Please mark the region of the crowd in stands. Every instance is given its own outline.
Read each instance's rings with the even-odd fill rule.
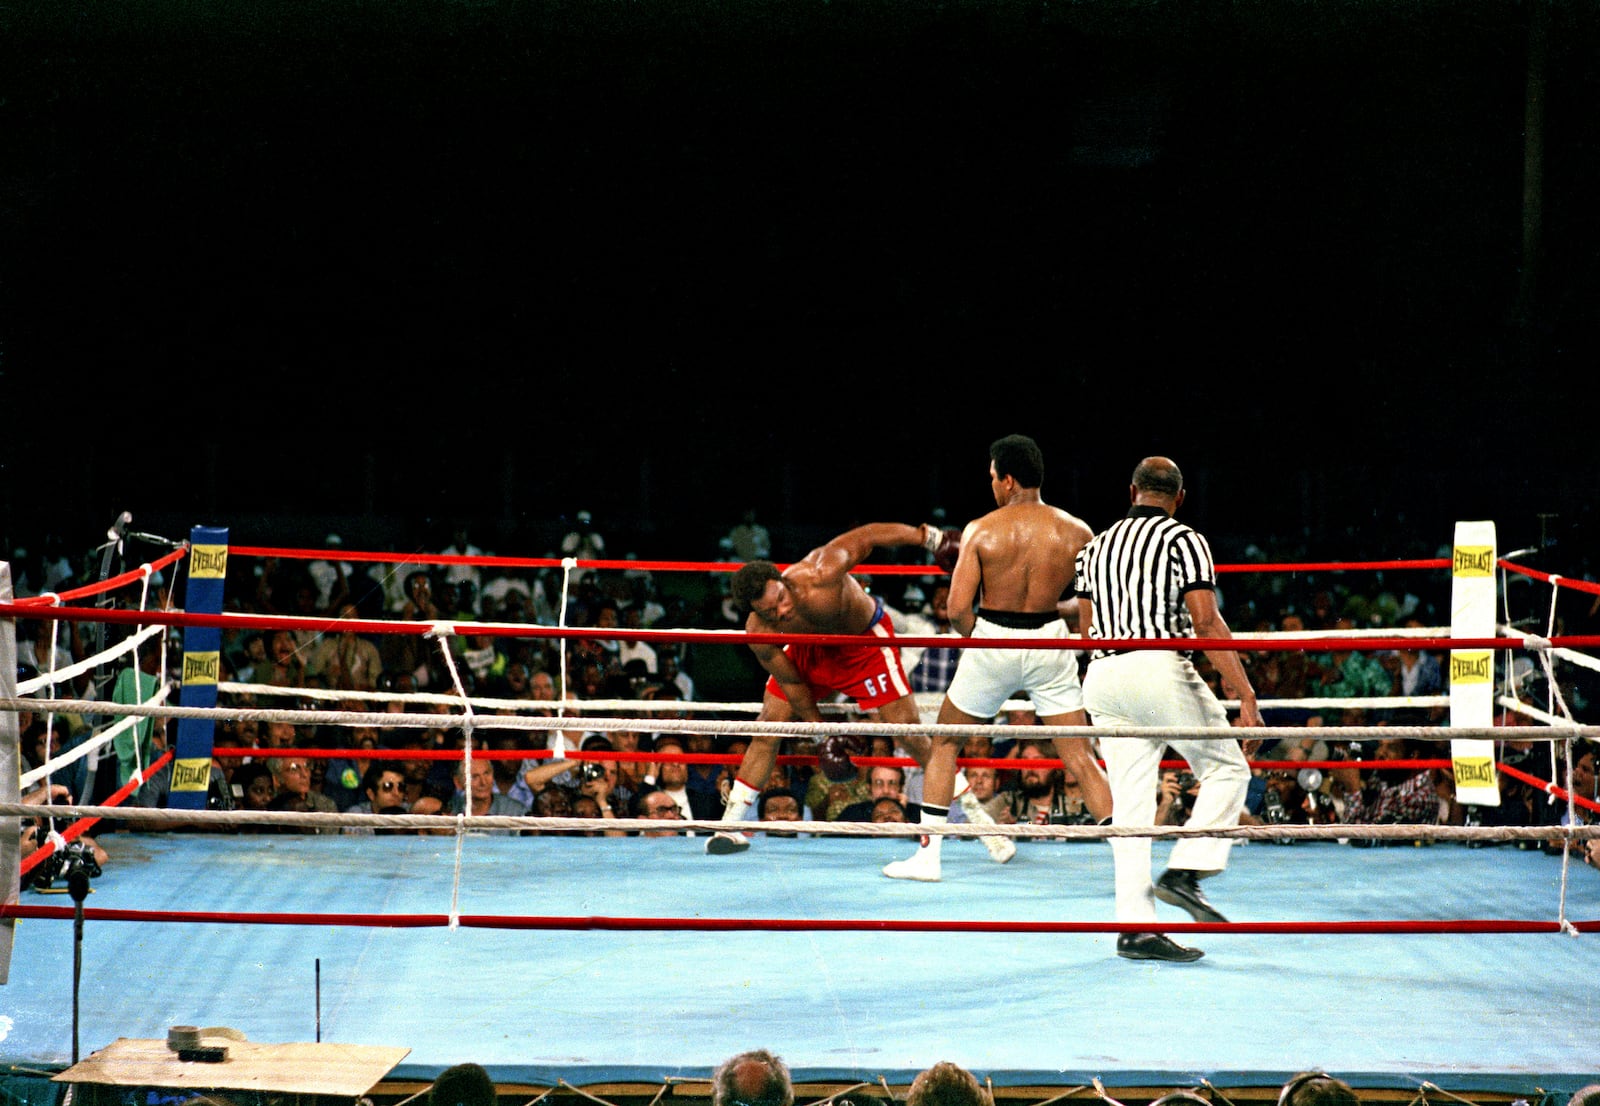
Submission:
[[[795,1106],[797,1089],[787,1062],[768,1049],[758,1048],[735,1053],[716,1066],[711,1076],[710,1106]],[[981,1080],[965,1066],[949,1061],[939,1061],[916,1073],[905,1093],[904,1106],[994,1106],[995,1095],[988,1080]],[[498,1093],[488,1070],[468,1061],[451,1066],[437,1076],[426,1099],[431,1106],[496,1106]],[[1346,1081],[1322,1071],[1304,1071],[1286,1080],[1278,1092],[1278,1106],[1359,1106],[1361,1095]],[[1211,1106],[1213,1098],[1198,1091],[1177,1090],[1156,1098],[1153,1103]],[[1600,1087],[1581,1088],[1566,1106],[1594,1106]],[[879,1101],[871,1092],[823,1100],[853,1105]],[[1101,1091],[1102,1099],[1112,1106],[1121,1104]]]
[[[225,590],[227,609],[244,613],[452,623],[460,631],[447,637],[309,629],[224,632],[220,679],[247,689],[223,691],[220,702],[237,706],[438,713],[438,726],[304,725],[233,720],[216,727],[216,746],[262,750],[263,756],[218,757],[208,805],[249,810],[509,814],[589,818],[714,819],[720,815],[744,739],[655,731],[652,718],[748,718],[747,713],[697,712],[696,655],[737,646],[678,646],[601,638],[515,637],[471,633],[473,623],[522,623],[598,630],[735,628],[743,623],[726,598],[726,574],[710,574],[698,599],[643,570],[534,570],[454,564],[426,568],[344,562],[333,543],[325,560],[233,557]],[[1442,725],[1444,706],[1359,708],[1350,699],[1441,695],[1448,689],[1443,653],[1430,649],[1371,651],[1333,646],[1325,651],[1247,650],[1244,659],[1269,724],[1295,728],[1292,734],[1259,750],[1256,760],[1323,762],[1322,770],[1256,769],[1246,819],[1261,823],[1394,823],[1548,825],[1566,821],[1568,806],[1536,786],[1502,773],[1498,807],[1460,804],[1448,768],[1385,768],[1382,762],[1444,757],[1444,745],[1410,736],[1360,741],[1341,740],[1339,727]],[[1294,634],[1437,625],[1442,596],[1401,590],[1353,591],[1348,583],[1249,573],[1224,578],[1224,598],[1239,629]],[[831,820],[918,822],[921,771],[864,762],[853,779],[831,780],[803,760],[816,750],[806,739],[789,738],[781,751],[797,760],[779,764],[763,785],[756,815],[764,821]],[[969,740],[962,756],[1007,762],[967,771],[975,794],[999,823],[1090,824],[1078,781],[1057,765],[1049,743],[1028,738],[1031,711],[1004,714],[1006,737]],[[372,750],[460,750],[466,740],[447,703],[371,702],[366,693],[455,693],[458,689],[478,702],[475,750],[722,754],[724,763],[529,757],[477,758],[467,779],[458,760],[373,758]],[[52,777],[57,794],[99,802],[170,744],[160,719],[141,721],[93,776],[87,757]],[[876,582],[900,634],[950,635],[942,577],[930,568],[929,576],[882,576]],[[164,656],[169,677],[179,668],[180,630],[122,663],[114,681],[91,672],[61,693],[131,702],[153,692]],[[88,654],[90,627],[83,623],[19,621],[19,662],[23,672],[46,671]],[[1522,715],[1504,709],[1498,757],[1541,780],[1567,780],[1561,745],[1521,736]],[[90,736],[85,718],[21,715],[25,771]],[[958,650],[906,648],[905,661],[930,721]],[[18,577],[19,595],[81,583],[89,567],[44,557]],[[1160,778],[1158,821],[1180,825],[1193,805],[1194,779],[1172,770]],[[729,561],[770,550],[770,540],[751,511],[719,543]],[[636,718],[636,731],[585,732],[582,700],[639,701],[639,710],[604,708],[592,713]],[[605,539],[581,512],[560,551],[584,559],[607,555]],[[493,729],[480,721],[493,715],[555,716],[566,689],[566,730]],[[1594,747],[1579,743],[1570,764],[1575,794],[1595,800]],[[156,773],[135,794],[139,805],[165,805],[171,769]],[[1578,711],[1595,698],[1579,668],[1563,697]],[[457,529],[444,554],[482,554],[465,529]],[[904,757],[886,738],[874,737],[865,751],[873,758]],[[1535,673],[1514,685],[1515,694],[1543,705]],[[752,667],[740,700],[758,699],[761,674]],[[292,694],[302,688],[334,694],[314,700]],[[268,755],[332,749],[338,756]],[[1600,849],[1586,848],[1587,859],[1600,867]]]

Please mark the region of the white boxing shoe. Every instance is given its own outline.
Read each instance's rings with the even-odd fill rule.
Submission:
[[[939,859],[930,855],[928,850],[919,848],[912,856],[904,860],[891,862],[882,869],[884,875],[890,878],[930,882],[939,882],[941,878],[941,867]]]
[[[995,821],[971,792],[968,791],[959,796],[958,801],[969,823],[976,825],[995,825]],[[1013,840],[1006,836],[984,836],[980,839],[995,862],[1004,864],[1015,855],[1016,846]]]
[[[707,855],[729,855],[738,853],[748,850],[751,841],[745,834],[723,831],[719,831],[707,840],[705,850]]]

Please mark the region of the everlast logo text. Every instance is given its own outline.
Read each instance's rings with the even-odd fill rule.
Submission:
[[[227,546],[193,546],[190,551],[190,563],[189,570],[191,578],[209,578],[220,579],[225,576],[227,556]]]
[[[1453,575],[1485,577],[1492,575],[1494,558],[1492,547],[1455,547],[1453,551],[1453,562],[1452,569]]]
[[[1492,667],[1489,652],[1458,652],[1452,654],[1450,660],[1450,682],[1465,684],[1490,682]]]
[[[1488,758],[1476,758],[1471,760],[1457,759],[1453,764],[1456,785],[1461,786],[1494,786],[1493,762]]]
[[[186,759],[175,761],[171,781],[171,791],[203,792],[208,789],[210,767],[211,763],[209,759]]]
[[[213,684],[218,683],[219,665],[219,652],[201,652],[192,654],[185,654],[183,659],[182,676],[183,682],[188,685]]]

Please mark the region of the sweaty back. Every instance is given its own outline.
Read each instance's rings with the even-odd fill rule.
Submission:
[[[1041,612],[1053,609],[1072,579],[1075,555],[1090,536],[1087,527],[1063,511],[1044,503],[1013,504],[988,514],[971,538],[982,569],[981,605],[992,610]]]

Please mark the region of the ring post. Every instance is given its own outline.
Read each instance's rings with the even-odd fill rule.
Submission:
[[[183,718],[179,720],[168,800],[168,808],[199,810],[206,806],[214,744],[214,721],[208,718]],[[185,609],[188,613],[221,614],[229,535],[226,528],[193,527],[191,531]],[[180,706],[210,708],[216,707],[220,662],[221,628],[190,626],[184,630]]]
[[[20,751],[17,712],[0,710],[0,800],[8,804],[20,804]],[[0,902],[13,906],[20,900],[20,818],[8,818],[0,821],[0,878],[5,881],[0,890]],[[17,661],[14,620],[0,617],[0,697],[15,699],[17,695]],[[0,921],[0,985],[8,982],[14,932],[14,919],[8,917]],[[0,602],[10,604],[14,601],[9,563],[0,560]]]
[[[1487,639],[1496,636],[1495,611],[1496,532],[1493,521],[1457,521],[1452,554],[1451,637]],[[1451,650],[1449,662],[1449,718],[1451,727],[1490,727],[1493,723],[1494,663],[1491,649]],[[1500,801],[1492,740],[1454,740],[1450,743],[1457,802],[1483,806],[1498,806]]]

